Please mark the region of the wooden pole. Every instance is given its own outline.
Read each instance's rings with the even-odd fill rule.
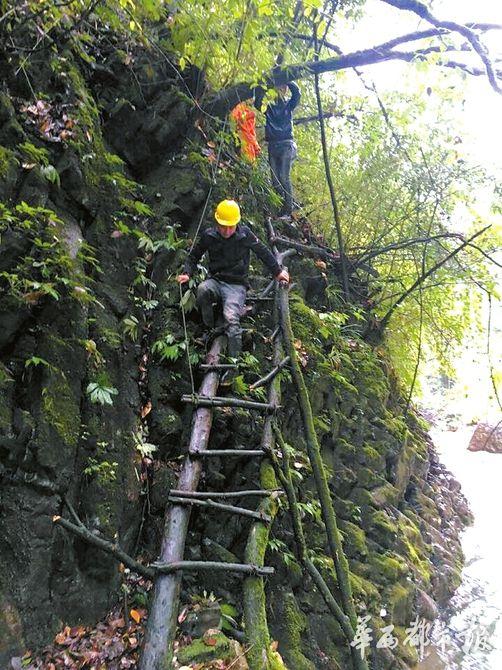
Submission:
[[[229,397],[208,397],[201,394],[193,395],[194,396],[186,394],[181,397],[182,402],[191,403],[198,407],[235,407],[273,412],[277,409],[269,404]]]
[[[250,575],[265,576],[274,574],[274,568],[270,567],[265,567],[252,564],[245,564],[207,561],[179,561],[177,562],[169,563],[155,562],[151,567],[158,572],[168,574],[181,574],[182,571],[193,571],[214,570],[226,572],[236,572]]]
[[[172,496],[170,495],[168,499],[170,502],[185,505],[193,505],[211,508],[230,513],[249,517],[266,523],[270,522],[270,517],[267,516],[259,512],[245,508],[219,503],[216,502],[210,499],[203,500],[195,498],[188,498]]]
[[[246,634],[246,639],[249,645],[249,650],[246,656],[250,670],[271,670],[272,664],[270,647],[271,641],[268,629],[266,609],[266,595],[263,580],[254,576],[245,579],[243,592],[244,598],[244,618]],[[267,525],[256,523],[251,526],[245,552],[245,561],[259,565],[263,565],[268,544],[271,524]],[[272,464],[269,459],[263,459],[260,470],[260,483],[265,488],[275,488],[277,485]],[[264,452],[272,449],[273,443],[272,421],[274,415],[268,415],[265,419],[261,443]],[[268,400],[269,404],[278,406],[280,402],[280,378],[276,376],[268,388]],[[258,511],[267,515],[273,520],[277,512],[278,506],[275,498],[269,498],[261,501]],[[274,346],[273,364],[277,366],[283,358],[280,335],[273,340]],[[274,322],[278,322],[277,292],[274,310]]]
[[[144,644],[138,670],[171,670],[173,645],[176,629],[181,580],[182,574],[180,570],[170,574],[159,575],[156,580],[150,608]],[[159,561],[164,564],[172,564],[182,561],[191,508],[190,506],[167,506],[162,544]],[[189,449],[189,453],[199,452],[206,449],[212,423],[212,409],[200,406],[194,411]],[[202,458],[189,458],[184,461],[177,488],[186,491],[194,491],[197,487],[202,469]],[[215,396],[218,385],[218,373],[214,371],[206,374],[200,388],[200,394],[207,397]],[[213,343],[207,358],[207,364],[216,364],[223,350],[225,340],[224,336],[219,336]]]
[[[128,568],[141,575],[149,579],[154,579],[155,572],[151,567],[143,565],[136,561],[122,550],[116,545],[94,534],[80,522],[77,525],[60,516],[54,516],[52,520],[56,524],[61,526],[87,542],[111,555]]]
[[[169,495],[191,498],[203,499],[206,498],[212,499],[217,498],[238,498],[248,496],[266,497],[270,496],[277,497],[283,494],[283,491],[279,489],[265,490],[258,489],[224,492],[187,492],[174,489],[170,489]]]
[[[291,356],[291,368],[293,380],[296,386],[300,410],[306,441],[307,451],[312,468],[321,507],[331,554],[334,562],[339,586],[341,593],[344,612],[348,615],[352,625],[356,629],[357,621],[349,577],[349,567],[343,551],[341,537],[337,524],[319,444],[314,425],[312,410],[306,385],[298,360],[298,356],[294,344],[294,337],[291,324],[287,289],[279,287],[281,324],[286,351]]]

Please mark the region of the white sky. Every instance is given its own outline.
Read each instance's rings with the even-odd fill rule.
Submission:
[[[459,104],[457,117],[462,133],[465,148],[476,160],[497,171],[502,169],[502,147],[501,136],[502,114],[502,97],[493,90],[485,77],[468,77],[465,83],[466,88],[464,105]],[[362,21],[358,22],[356,30],[348,26],[346,31],[337,32],[337,42],[345,52],[353,51],[380,43],[397,36],[431,26],[411,12],[405,12],[390,6],[379,0],[367,0]],[[502,0],[477,0],[474,4],[466,0],[437,0],[433,4],[433,13],[438,19],[466,22],[472,21],[502,24]],[[379,91],[396,90],[396,82],[402,82],[402,88],[414,83],[411,79],[415,76],[413,66],[402,62],[388,62],[362,68],[363,72],[373,81]],[[502,58],[502,31],[492,31],[481,38],[489,51],[492,59]],[[482,68],[480,59],[473,56],[469,61]]]
[[[462,137],[462,151],[493,174],[502,175],[502,96],[492,89],[486,77],[468,76],[465,81],[459,81],[456,74],[450,80],[465,87],[464,103],[460,102],[452,107],[452,115]],[[364,11],[364,18],[355,25],[347,25],[342,29],[337,25],[335,42],[347,53],[372,46],[409,32],[429,28],[430,24],[422,21],[412,13],[399,10],[386,4],[380,0],[367,0]],[[464,350],[458,369],[459,379],[452,396],[444,399],[448,405],[452,405],[469,419],[482,417],[491,411],[495,412],[495,402],[486,400],[492,393],[488,372],[487,356],[480,356],[480,352],[486,345],[479,342],[480,351]],[[474,3],[467,0],[436,0],[432,6],[433,14],[440,20],[452,20],[458,22],[477,22],[502,24],[502,0],[478,0]],[[397,90],[419,90],[424,88],[424,75],[417,72],[413,66],[405,62],[391,61],[361,68],[369,83],[373,82],[380,94]],[[492,363],[496,369],[501,367],[501,350],[500,333],[502,329],[501,303],[494,302],[492,318]],[[491,31],[481,38],[484,45],[488,48],[492,62],[497,58],[502,58],[502,31]],[[371,95],[364,90],[357,76],[348,71],[346,82],[355,93],[361,95]],[[482,63],[478,56],[468,56],[470,64],[482,67]],[[478,211],[484,209],[483,196],[478,192]],[[434,91],[434,68],[428,76]],[[434,92],[431,97],[431,112],[434,113]],[[466,54],[451,55],[460,61]],[[437,67],[437,71],[454,72],[450,69]],[[429,80],[425,80],[425,85],[429,85]]]

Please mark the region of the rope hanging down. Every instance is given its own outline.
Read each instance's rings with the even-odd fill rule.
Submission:
[[[216,172],[220,159],[224,138],[223,134],[227,124],[227,120],[225,119],[221,133],[216,160],[211,172],[211,181],[202,212],[194,235],[188,253],[192,251],[198,236],[202,223],[204,219],[212,192],[216,182]],[[182,313],[182,317],[184,333],[185,350],[186,352],[190,376],[192,396],[195,396],[195,386],[192,366],[190,358],[189,341],[186,323],[186,315],[183,302],[182,284],[179,284],[180,296],[180,305]]]

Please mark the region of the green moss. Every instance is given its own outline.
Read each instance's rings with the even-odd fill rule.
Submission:
[[[415,594],[415,586],[410,583],[403,584],[401,583],[396,583],[387,591],[384,598],[384,602],[387,606],[391,615],[393,623],[397,625],[409,626],[413,613],[413,606]]]
[[[362,558],[368,555],[368,548],[366,542],[366,535],[362,529],[349,521],[339,523],[344,537],[344,548],[347,556],[353,558]]]
[[[374,471],[379,472],[383,471],[385,468],[385,459],[383,455],[377,451],[374,447],[365,444],[358,452],[358,462],[365,465]]]
[[[388,482],[386,482],[381,486],[374,488],[371,492],[372,504],[377,508],[384,507],[389,504],[394,506],[397,505],[400,497],[399,492],[395,487]]]
[[[408,643],[404,644],[405,641],[408,635],[404,626],[395,626],[393,633],[398,638],[398,646],[396,647],[396,651],[400,658],[405,662],[407,666],[415,667],[419,659],[417,648]]]
[[[260,471],[260,483],[262,488],[270,490],[277,488],[277,482],[274,470],[270,462],[264,461],[261,466]]]
[[[323,325],[321,320],[316,312],[305,304],[299,296],[293,295],[290,304],[291,319],[294,331],[295,337],[301,341],[302,345],[311,356],[315,359],[314,363],[318,364],[322,358],[324,358],[322,351],[322,342],[319,336],[320,329]]]
[[[271,651],[269,659],[269,670],[288,670],[285,665],[280,655],[275,651]]]
[[[5,391],[0,388],[0,431],[5,432],[10,431],[12,416],[12,411],[10,405],[7,400],[7,395]]]
[[[368,607],[376,605],[380,602],[380,595],[378,590],[373,583],[364,577],[352,571],[350,573],[350,581],[354,600],[363,603]]]
[[[211,636],[211,642],[216,641],[215,644],[208,645],[203,639],[195,639],[192,643],[185,647],[179,648],[177,652],[177,657],[180,663],[184,665],[194,662],[204,662],[219,659],[225,660],[231,655],[231,648],[230,641],[222,632]]]
[[[302,638],[302,634],[307,628],[307,618],[300,610],[292,593],[284,593],[281,627],[281,651],[288,666],[297,670],[315,670],[313,665],[302,652],[303,645]]]
[[[57,431],[61,438],[67,445],[76,446],[78,440],[80,427],[80,409],[79,404],[74,394],[67,381],[60,375],[52,374],[46,386],[42,392],[42,411],[46,422],[51,425]]]
[[[360,343],[360,346],[352,352],[352,361],[357,371],[357,379],[356,386],[360,391],[368,400],[371,406],[385,405],[388,399],[390,391],[389,381],[382,367],[381,363],[375,355],[374,351],[367,345]]]
[[[14,152],[0,145],[0,178],[4,179],[10,171],[15,170],[18,164],[18,161],[15,156]]]
[[[397,538],[398,528],[397,524],[394,522],[384,510],[374,510],[364,521],[364,527],[371,537],[377,541],[381,546],[389,548],[393,546]]]
[[[358,479],[358,485],[370,490],[386,484],[386,480],[371,469],[367,467],[361,467],[358,471],[357,475]]]
[[[407,564],[392,557],[384,554],[378,554],[374,553],[369,556],[368,560],[368,564],[370,568],[369,573],[372,581],[382,584],[385,583],[393,583],[397,581],[408,573],[408,568]]]

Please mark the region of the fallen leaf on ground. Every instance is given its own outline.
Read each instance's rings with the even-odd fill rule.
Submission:
[[[140,623],[141,619],[141,614],[138,610],[132,609],[130,611],[130,615],[133,620],[137,623]]]

